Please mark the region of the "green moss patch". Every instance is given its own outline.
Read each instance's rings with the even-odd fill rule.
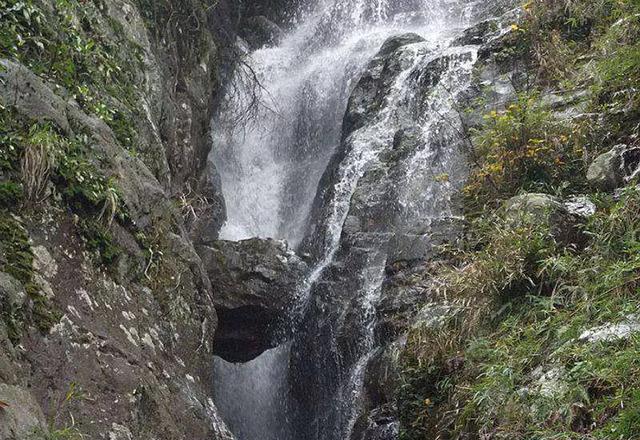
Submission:
[[[11,339],[15,342],[19,341],[25,323],[31,323],[44,333],[48,332],[54,324],[58,322],[61,315],[44,295],[34,281],[34,273],[33,264],[34,256],[30,246],[28,234],[23,226],[17,219],[6,213],[1,213],[0,218],[0,247],[5,255],[0,261],[0,270],[9,274],[23,285],[32,305],[30,314],[25,310],[3,310],[3,317],[8,327]]]

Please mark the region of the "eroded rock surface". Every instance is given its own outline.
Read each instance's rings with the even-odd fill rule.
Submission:
[[[587,179],[592,186],[602,191],[612,191],[628,183],[636,177],[640,169],[640,148],[622,144],[617,145],[607,152],[602,154],[595,159],[589,168],[587,174]]]
[[[114,0],[102,2],[72,2],[68,18],[82,38],[108,42],[122,51],[132,88],[130,96],[103,96],[106,112],[119,110],[135,132],[135,142],[126,143],[115,121],[87,105],[86,89],[80,92],[33,68],[30,60],[0,59],[0,107],[28,127],[50,126],[60,139],[87,139],[83,157],[92,173],[112,182],[117,191],[117,207],[123,215],[106,221],[100,212],[74,210],[53,186],[70,182],[50,182],[43,190],[44,197],[24,206],[3,206],[0,216],[2,229],[0,275],[0,402],[0,438],[21,440],[42,434],[46,439],[65,429],[89,439],[233,439],[213,404],[211,392],[213,344],[217,321],[214,300],[216,292],[193,243],[212,243],[225,216],[217,172],[206,160],[211,148],[210,122],[216,96],[221,86],[220,71],[226,61],[221,57],[222,31],[234,33],[234,29],[224,24],[225,16],[233,7],[220,2],[215,13],[201,2],[150,1],[148,9],[133,1]],[[59,12],[60,2],[36,2],[47,22]],[[20,178],[20,163],[0,175],[0,180]],[[96,222],[107,234],[87,234],[88,222]],[[104,262],[107,246],[111,252]]]
[[[285,242],[265,239],[251,239],[238,242],[219,241],[208,247],[199,247],[198,251],[202,258],[211,279],[216,279],[217,294],[214,300],[219,319],[219,325],[216,333],[214,353],[230,362],[245,362],[253,359],[266,350],[274,347],[286,337],[287,330],[283,326],[288,320],[288,315],[295,306],[298,298],[300,283],[307,270],[306,264],[290,250]]]

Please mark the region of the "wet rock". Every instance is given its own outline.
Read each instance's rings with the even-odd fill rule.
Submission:
[[[399,424],[395,402],[396,394],[401,383],[401,376],[399,356],[406,342],[405,338],[401,338],[378,350],[370,360],[367,366],[364,380],[363,407],[355,423],[350,440],[362,440],[371,439],[388,440],[397,439],[399,431]]]
[[[245,22],[241,30],[241,35],[249,45],[250,49],[254,50],[266,46],[276,45],[284,35],[283,31],[278,25],[266,17],[261,15],[248,18]]]
[[[620,143],[607,152],[597,157],[590,166],[587,173],[587,179],[592,186],[600,190],[609,192],[628,183],[636,177],[640,169],[640,147],[631,147]]]
[[[385,42],[380,50],[366,68],[351,95],[349,101],[343,124],[343,133],[349,133],[361,127],[382,107],[386,96],[390,93],[390,88],[398,73],[411,64],[411,55],[404,50],[407,46],[425,41],[417,34],[410,33],[392,37]]]
[[[389,344],[375,354],[369,363],[365,378],[365,391],[368,403],[373,408],[388,405],[393,403],[397,392],[402,380],[401,376],[400,355],[406,344],[406,339],[404,336]]]
[[[390,55],[398,49],[404,46],[425,41],[425,39],[419,35],[414,33],[408,33],[392,37],[391,37],[384,42],[381,48],[376,56],[381,58],[386,57]]]
[[[475,45],[483,44],[490,40],[494,35],[494,34],[499,28],[500,22],[496,19],[492,19],[483,21],[464,31],[461,36],[454,40],[453,44],[454,46]]]
[[[198,249],[210,278],[216,280],[216,292],[214,299],[219,319],[219,324],[214,343],[215,353],[227,361],[236,362],[245,362],[255,358],[267,349],[275,347],[279,341],[275,341],[275,331],[282,330],[279,326],[295,304],[297,298],[299,283],[307,268],[306,264],[289,249],[285,242],[261,239],[252,239],[238,242],[219,241],[210,246],[202,246]]]
[[[318,243],[317,237],[326,237],[327,224],[334,215],[333,198],[338,191],[353,184],[353,191],[337,209],[345,209],[345,221],[331,265],[326,268],[310,293],[310,302],[303,324],[294,341],[292,356],[293,393],[299,404],[299,425],[303,427],[302,437],[330,437],[345,422],[335,415],[335,406],[353,401],[360,393],[353,390],[353,378],[371,350],[380,344],[384,347],[403,331],[403,316],[407,318],[419,307],[410,303],[418,291],[401,291],[406,297],[393,299],[389,293],[401,290],[380,291],[386,268],[401,260],[414,263],[433,257],[434,246],[457,234],[457,227],[451,220],[458,208],[452,196],[463,182],[466,169],[458,148],[460,139],[452,134],[452,126],[430,106],[452,96],[449,88],[443,84],[445,77],[464,88],[470,76],[474,48],[453,49],[438,56],[430,52],[429,45],[410,35],[388,42],[371,62],[353,91],[344,120],[342,142],[323,179],[323,186],[315,202],[312,227],[303,248],[316,256],[321,254],[326,242]],[[377,407],[373,404],[359,416],[359,433],[365,433],[370,416]],[[360,169],[348,166],[358,164],[359,152],[364,144],[371,159]],[[379,433],[374,429],[370,435],[392,432],[395,421],[381,423]],[[384,313],[378,329],[371,321],[376,310]],[[341,164],[352,181],[335,181],[341,177]],[[329,395],[331,399],[315,400],[316,395]],[[451,179],[437,179],[444,174]]]
[[[361,436],[352,436],[351,439],[355,440],[359,439],[364,440],[396,440],[399,438],[400,430],[400,423],[395,415],[396,411],[395,408],[387,406],[387,407],[378,408],[370,413],[367,421],[368,423],[366,428]]]
[[[421,307],[427,301],[429,289],[428,284],[423,280],[424,274],[424,265],[412,265],[406,262],[401,261],[387,267],[387,277],[382,286],[381,298],[376,307],[377,312],[376,333],[377,339],[382,343],[387,343],[401,336],[410,327]]]

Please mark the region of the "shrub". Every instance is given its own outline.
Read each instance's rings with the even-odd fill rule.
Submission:
[[[13,208],[17,206],[20,202],[22,200],[23,194],[22,186],[18,183],[10,181],[5,182],[0,182],[0,207],[5,208]]]
[[[480,208],[487,204],[494,206],[502,199],[512,196],[521,190],[538,191],[569,182],[576,182],[576,178],[581,175],[583,168],[579,133],[577,127],[569,128],[554,119],[551,113],[544,108],[537,94],[521,94],[515,102],[502,111],[493,111],[485,116],[485,125],[471,133],[477,165],[472,171],[465,191],[468,206]]]
[[[455,440],[477,435],[500,439],[523,439],[594,438],[630,440],[637,429],[638,399],[637,390],[640,386],[640,337],[583,344],[576,339],[586,329],[624,321],[640,311],[640,256],[640,191],[630,187],[616,200],[609,196],[599,199],[599,211],[587,224],[585,234],[591,238],[588,246],[579,251],[558,246],[550,238],[549,231],[537,228],[511,228],[494,220],[473,228],[477,231],[476,249],[464,254],[457,270],[446,266],[436,276],[440,296],[457,305],[462,312],[449,326],[433,334],[415,328],[409,336],[404,357],[404,385],[399,398],[404,424],[404,439],[416,439],[438,434]],[[546,371],[558,371],[559,382],[551,393],[539,393],[537,378]],[[463,359],[464,368],[451,371],[451,359]]]
[[[25,192],[25,196],[28,201],[34,203],[40,202],[49,181],[50,174],[52,170],[56,165],[56,156],[62,153],[63,146],[61,138],[55,133],[49,125],[33,125],[29,131],[28,137],[24,143],[21,162],[21,177]]]

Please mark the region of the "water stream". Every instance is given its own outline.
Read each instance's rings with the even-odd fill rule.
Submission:
[[[458,85],[467,78],[476,56],[473,49],[449,50],[448,43],[465,20],[464,9],[456,8],[458,2],[442,0],[321,0],[305,7],[297,24],[277,46],[260,49],[248,55],[247,66],[242,66],[214,122],[214,146],[212,159],[220,173],[229,218],[221,231],[221,239],[238,240],[254,237],[285,239],[294,249],[309,238],[309,233],[322,235],[313,239],[321,244],[317,258],[299,292],[299,305],[291,319],[300,319],[309,329],[322,320],[323,307],[310,299],[323,296],[317,285],[333,282],[326,269],[343,260],[362,260],[353,266],[353,294],[349,299],[361,315],[346,357],[333,335],[305,330],[308,339],[328,346],[301,352],[318,368],[325,368],[333,383],[326,387],[326,402],[309,410],[312,422],[303,428],[293,422],[290,393],[291,368],[297,368],[290,343],[267,352],[247,364],[234,365],[215,359],[215,401],[238,440],[348,440],[355,421],[364,372],[374,347],[375,310],[392,236],[390,229],[361,238],[361,252],[354,256],[343,249],[344,227],[352,207],[354,195],[363,176],[380,165],[380,157],[394,142],[394,135],[407,124],[419,127],[421,144],[402,173],[402,189],[396,189],[398,219],[393,226],[402,231],[402,238],[423,239],[433,218],[448,215],[448,200],[454,188],[447,184],[434,188],[434,175],[452,173],[450,152],[429,147],[436,137],[440,145],[451,135],[432,115],[450,111]],[[389,37],[409,32],[417,33],[426,40],[403,50],[400,72],[395,76],[382,107],[366,125],[343,140],[343,119],[350,96],[366,66]],[[434,60],[445,55],[453,56],[439,87],[432,91],[428,103],[416,92],[421,70]],[[318,186],[340,147],[347,148],[330,182],[332,194],[322,204],[318,218],[311,218],[323,189]],[[322,227],[309,228],[313,221]],[[322,388],[322,371],[317,375]],[[343,322],[344,315],[334,319]]]

